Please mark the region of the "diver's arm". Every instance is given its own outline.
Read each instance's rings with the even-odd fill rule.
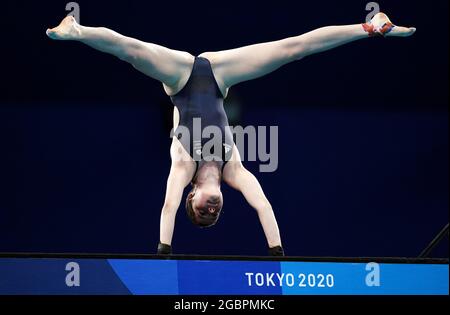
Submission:
[[[280,234],[278,226],[272,206],[266,197],[259,182],[253,174],[243,167],[239,167],[235,172],[232,186],[241,192],[247,201],[256,211],[265,234],[269,248],[273,248],[278,246],[282,246]]]
[[[239,153],[235,145],[232,158],[226,165],[223,174],[223,180],[233,188],[241,192],[249,204],[256,210],[270,249],[279,247],[282,248],[282,244],[277,221],[271,205],[264,193],[262,188],[257,178],[242,165]]]
[[[184,189],[190,182],[195,172],[195,162],[192,161],[187,153],[183,150],[180,142],[174,137],[171,147],[171,153],[172,163],[169,176],[167,182],[165,198],[161,213],[160,226],[160,244],[163,244],[167,246],[171,246],[175,223],[176,216],[182,197]]]

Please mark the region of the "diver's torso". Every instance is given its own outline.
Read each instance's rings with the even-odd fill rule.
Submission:
[[[233,138],[229,126],[227,116],[224,109],[224,99],[215,79],[209,60],[201,57],[196,57],[193,66],[192,72],[186,84],[181,91],[171,97],[173,104],[177,107],[179,114],[179,124],[174,133],[185,149],[194,160],[199,168],[206,162],[213,160],[217,162],[221,168],[231,157],[233,145]]]

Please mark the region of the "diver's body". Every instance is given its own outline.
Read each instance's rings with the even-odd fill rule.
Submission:
[[[252,45],[231,50],[204,53],[196,58],[189,53],[174,50],[158,45],[144,42],[124,36],[105,28],[96,28],[81,26],[71,17],[65,18],[59,26],[46,32],[51,39],[80,41],[93,48],[113,55],[129,63],[145,74],[161,82],[167,95],[171,97],[175,105],[174,112],[174,131],[181,125],[189,125],[189,117],[194,118],[188,113],[195,107],[183,106],[183,88],[188,89],[192,75],[196,76],[195,66],[199,64],[203,71],[210,69],[209,77],[214,79],[214,90],[209,88],[208,93],[214,93],[218,100],[227,96],[229,88],[241,82],[252,80],[270,73],[284,65],[301,59],[309,55],[321,52],[361,39],[376,35],[405,37],[413,34],[416,29],[394,26],[385,14],[378,13],[370,23],[324,27],[302,35],[271,42]],[[159,253],[170,253],[175,220],[185,187],[192,183],[193,189],[189,194],[186,203],[189,217],[196,225],[209,226],[216,222],[222,206],[223,201],[219,182],[223,181],[243,194],[250,205],[256,210],[267,240],[270,255],[283,255],[282,243],[274,212],[257,179],[242,164],[236,145],[229,152],[229,161],[194,161],[195,156],[187,148],[187,143],[182,143],[177,137],[173,137],[171,148],[172,163],[168,179],[165,199],[161,214]],[[206,120],[212,119],[212,123],[220,128],[226,125],[221,114],[216,121],[207,115]],[[224,138],[223,144],[230,145],[232,141]],[[198,101],[205,102],[205,98],[200,97]]]
[[[213,160],[222,171],[228,161],[231,159],[232,149],[234,145],[233,138],[229,125],[228,120],[224,107],[224,96],[220,90],[214,76],[211,64],[208,59],[201,57],[195,57],[190,76],[186,84],[181,91],[171,97],[172,102],[178,112],[180,119],[179,125],[174,130],[174,136],[179,140],[183,147],[190,156],[197,164],[197,170],[201,169],[207,162]],[[206,134],[207,128],[215,134]],[[212,136],[216,134],[216,139]]]

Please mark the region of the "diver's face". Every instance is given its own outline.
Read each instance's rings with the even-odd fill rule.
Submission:
[[[194,195],[192,199],[192,203],[193,209],[196,215],[200,219],[205,219],[209,220],[215,218],[219,215],[223,205],[223,197],[219,186],[215,187],[207,187],[197,188]]]

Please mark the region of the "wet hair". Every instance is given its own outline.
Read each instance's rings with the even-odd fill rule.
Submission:
[[[193,201],[191,197],[194,193],[194,189],[192,189],[189,193],[186,199],[186,209],[187,215],[193,224],[201,228],[205,228],[210,227],[216,224],[219,218],[222,209],[221,205],[219,209],[218,208],[217,215],[213,215],[207,214],[201,217],[201,221],[199,219],[195,212],[193,208]]]

